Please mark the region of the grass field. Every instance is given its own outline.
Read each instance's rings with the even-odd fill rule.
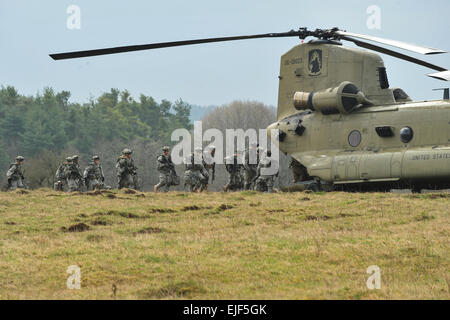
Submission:
[[[178,193],[159,194],[124,191],[84,194],[67,194],[46,190],[0,193],[0,299],[7,299],[313,299],[449,299],[450,274],[449,269],[450,194],[334,193],[295,193],[261,194],[253,192],[192,194]],[[81,290],[67,290],[67,268],[72,265],[81,267]],[[381,270],[381,289],[369,290],[365,284],[369,276],[365,269],[376,264]]]

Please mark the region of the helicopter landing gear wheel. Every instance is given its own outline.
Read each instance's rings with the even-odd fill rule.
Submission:
[[[413,187],[411,190],[412,193],[421,193],[421,188],[419,187]]]
[[[309,190],[310,190],[314,192],[318,192],[322,190],[320,183],[316,181],[312,182],[312,183],[308,185],[306,189]]]

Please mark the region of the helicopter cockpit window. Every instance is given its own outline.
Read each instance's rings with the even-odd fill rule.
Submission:
[[[362,136],[361,138],[361,134],[358,130],[354,130],[352,131],[351,131],[348,137],[348,142],[350,146],[355,147],[359,146],[359,145],[361,142]]]
[[[407,143],[411,141],[413,137],[413,132],[412,128],[408,127],[403,127],[400,131],[400,138],[403,143]]]

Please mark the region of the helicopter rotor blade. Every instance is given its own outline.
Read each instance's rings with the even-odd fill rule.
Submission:
[[[443,71],[447,71],[447,69],[427,62],[398,52],[388,49],[362,41],[353,38],[351,37],[345,36],[341,38],[341,39],[353,42],[358,46],[378,52],[386,54],[400,59],[420,65],[438,71],[442,72]]]
[[[434,73],[427,74],[427,76],[437,79],[446,81],[450,81],[450,71],[448,70],[445,71]]]
[[[156,43],[140,45],[136,45],[115,47],[80,51],[50,54],[50,57],[55,60],[60,60],[95,56],[112,54],[136,51],[172,47],[199,44],[228,41],[252,39],[263,38],[269,38],[290,37],[297,36],[301,37],[306,35],[304,29],[297,30],[292,30],[288,32],[278,33],[271,33],[251,35],[240,36],[222,37],[212,38],[196,39],[179,41]]]
[[[423,54],[425,55],[434,54],[447,53],[445,51],[438,49],[421,46],[410,44],[403,42],[395,40],[391,40],[372,36],[353,33],[339,30],[335,32],[338,36],[347,37],[357,38],[376,42],[399,48],[417,53]]]

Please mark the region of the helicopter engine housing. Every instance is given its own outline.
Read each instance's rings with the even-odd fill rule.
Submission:
[[[340,113],[345,114],[350,113],[363,105],[370,104],[370,101],[366,99],[363,93],[352,83],[348,81],[344,81],[339,85],[335,87],[322,90],[315,92],[295,92],[293,100],[294,106],[297,110],[304,110],[309,109],[313,111],[320,111],[323,115]]]

